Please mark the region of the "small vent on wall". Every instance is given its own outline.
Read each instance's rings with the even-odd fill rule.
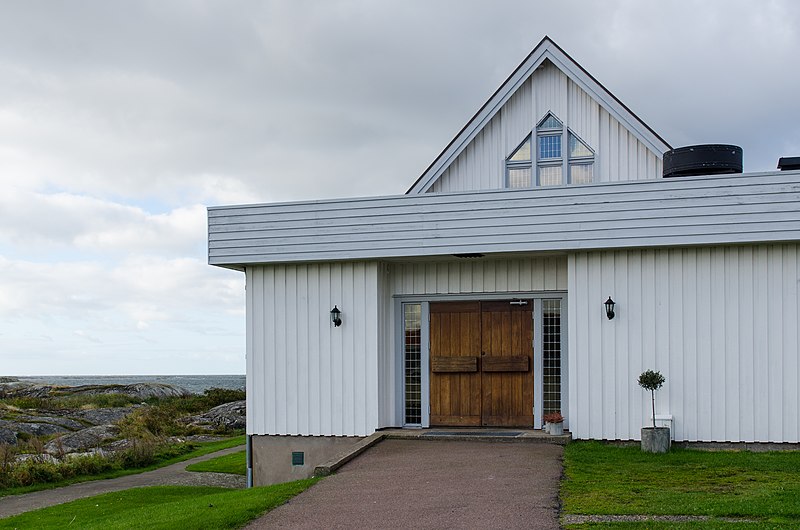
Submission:
[[[484,254],[480,253],[464,253],[462,254],[453,254],[454,257],[464,259],[476,258],[480,258],[484,257]]]
[[[304,465],[304,452],[292,452],[292,465],[295,466],[300,466]]]

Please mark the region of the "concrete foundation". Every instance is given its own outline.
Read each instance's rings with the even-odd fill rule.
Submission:
[[[359,442],[363,438],[355,437],[290,436],[252,435],[253,486],[261,486],[308,478],[314,474],[315,467],[330,460]],[[293,453],[302,453],[303,464],[293,463]]]

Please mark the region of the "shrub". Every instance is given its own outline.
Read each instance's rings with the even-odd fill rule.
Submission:
[[[87,395],[77,394],[57,397],[54,401],[58,404],[59,408],[77,409],[84,408],[112,408],[129,406],[140,401],[133,397],[128,395],[117,393],[107,393],[105,394]]]
[[[2,443],[0,446],[0,487],[5,487],[10,483],[12,468],[17,452],[17,447],[10,444]]]
[[[27,486],[35,484],[55,482],[63,480],[64,478],[59,465],[49,462],[39,462],[32,460],[28,460],[14,465],[12,472],[12,485]]]
[[[155,439],[133,439],[131,448],[118,452],[116,458],[123,469],[146,467],[156,462],[156,451],[157,445]]]
[[[246,396],[246,394],[244,390],[218,388],[210,388],[203,393],[207,401],[207,407],[212,408],[226,403],[244,400]]]
[[[32,435],[28,433],[19,431],[21,432],[16,432],[17,436],[18,443],[23,442],[28,442],[32,437]]]
[[[198,447],[199,445],[188,442],[183,442],[185,443],[170,444],[162,446],[157,450],[155,456],[156,460],[168,460],[188,453]]]
[[[148,440],[155,438],[172,435],[176,435],[182,433],[182,428],[176,421],[176,413],[164,407],[154,406],[148,406],[137,409],[127,416],[118,422],[121,431],[121,435],[126,438],[140,440]]]
[[[83,456],[73,457],[62,463],[71,468],[72,473],[71,476],[94,475],[120,467],[115,460],[110,459],[101,455],[87,455]]]
[[[217,388],[212,388],[204,391],[204,394],[197,394],[185,397],[153,398],[146,400],[148,404],[166,409],[172,411],[175,415],[186,414],[194,414],[205,411],[219,405],[226,403],[245,399],[245,390],[240,390]]]
[[[48,398],[26,397],[13,397],[1,399],[4,405],[20,409],[39,409],[48,410],[53,408],[51,402]]]
[[[656,390],[660,389],[665,381],[664,377],[659,371],[648,370],[640,374],[638,381],[639,386],[651,392],[652,406],[653,428],[656,429],[655,410],[655,399],[654,395]]]

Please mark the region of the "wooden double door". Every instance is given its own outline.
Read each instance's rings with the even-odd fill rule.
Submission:
[[[533,300],[510,301],[443,302],[430,304],[430,424],[442,426],[500,426],[533,427],[534,382],[533,371]]]

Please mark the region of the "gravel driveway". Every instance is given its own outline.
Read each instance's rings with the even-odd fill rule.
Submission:
[[[561,446],[536,443],[506,443],[412,440],[385,440],[316,485],[287,503],[253,522],[248,528],[486,528],[529,528],[558,529],[558,488],[563,450]]]

